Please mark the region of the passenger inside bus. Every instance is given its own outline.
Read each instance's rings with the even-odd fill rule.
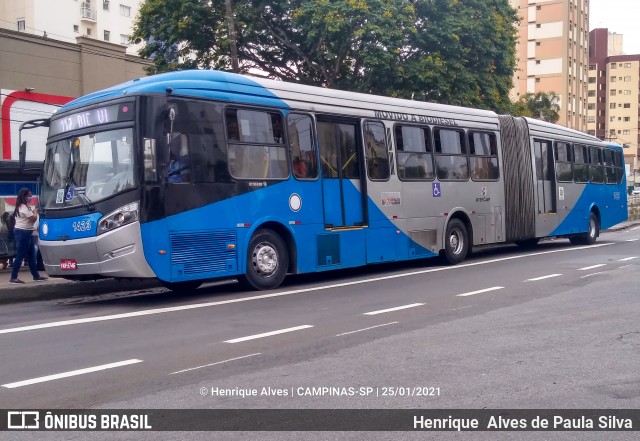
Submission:
[[[296,156],[294,160],[293,167],[293,172],[296,178],[306,178],[307,176],[307,168],[305,162],[300,159],[300,157]]]
[[[186,134],[174,133],[170,144],[169,167],[167,172],[168,182],[171,183],[185,183],[190,182],[191,173],[188,155],[188,138]]]

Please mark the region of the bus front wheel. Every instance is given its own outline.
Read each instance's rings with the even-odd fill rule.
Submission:
[[[245,275],[239,279],[244,284],[256,290],[265,290],[277,288],[282,282],[286,275],[289,262],[289,258],[286,246],[283,240],[278,234],[271,230],[263,229],[256,232],[251,239],[247,253],[247,262]]]
[[[464,223],[458,219],[452,219],[447,226],[444,245],[443,256],[447,263],[454,265],[463,261],[468,253],[469,246],[467,229]]]

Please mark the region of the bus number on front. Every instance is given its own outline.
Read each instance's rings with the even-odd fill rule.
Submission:
[[[74,232],[85,231],[89,231],[91,228],[91,221],[89,220],[82,220],[84,221],[73,222],[72,227]]]

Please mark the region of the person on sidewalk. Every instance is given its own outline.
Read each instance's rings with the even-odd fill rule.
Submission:
[[[25,283],[18,278],[18,272],[22,264],[24,258],[26,258],[32,275],[35,281],[42,281],[48,279],[39,274],[37,269],[33,239],[34,224],[37,219],[38,208],[32,209],[28,204],[32,196],[32,192],[27,188],[22,188],[18,194],[14,215],[16,221],[14,231],[14,235],[16,243],[16,256],[12,268],[10,283],[20,284]]]

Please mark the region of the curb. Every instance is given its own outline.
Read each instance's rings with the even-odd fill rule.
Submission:
[[[42,283],[30,283],[27,285],[22,285],[0,288],[0,304],[4,304],[42,300],[53,300],[81,296],[102,294],[109,293],[163,287],[157,279],[120,280],[116,279],[103,279],[102,280],[75,282],[71,281]]]

